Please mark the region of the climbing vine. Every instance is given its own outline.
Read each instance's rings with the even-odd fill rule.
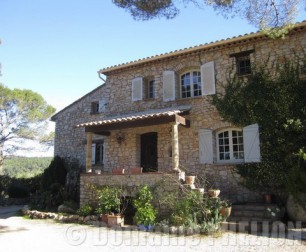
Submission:
[[[262,192],[271,192],[275,194],[282,192],[288,192],[297,191],[306,192],[306,187],[300,185],[306,183],[302,178],[306,178],[306,163],[305,159],[306,143],[306,65],[299,60],[292,61],[283,59],[281,62],[275,62],[273,69],[265,67],[266,65],[258,66],[254,66],[250,75],[243,78],[237,76],[228,79],[227,84],[224,88],[224,92],[213,96],[212,102],[216,107],[222,117],[226,120],[238,126],[246,126],[254,123],[258,123],[260,130],[260,137],[261,159],[261,163],[242,164],[237,166],[237,171],[244,179],[244,185],[250,189]],[[302,176],[296,176],[297,173]]]

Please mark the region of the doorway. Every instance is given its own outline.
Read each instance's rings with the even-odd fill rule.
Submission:
[[[150,132],[141,135],[141,167],[143,168],[143,172],[154,172],[158,171],[157,162],[157,132]]]

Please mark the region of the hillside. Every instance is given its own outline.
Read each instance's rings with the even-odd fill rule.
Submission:
[[[6,175],[10,177],[21,178],[28,178],[33,177],[42,173],[49,165],[53,158],[54,157],[9,157],[4,160],[4,164],[1,172],[0,175]]]

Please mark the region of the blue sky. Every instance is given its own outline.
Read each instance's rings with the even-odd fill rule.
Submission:
[[[202,10],[190,5],[182,9],[181,14],[173,20],[134,21],[128,13],[112,4],[111,0],[0,0],[0,38],[2,42],[0,46],[0,61],[2,65],[2,74],[0,82],[11,88],[31,89],[41,94],[48,102],[59,110],[93,89],[102,83],[97,74],[98,69],[150,56],[243,34],[256,31],[253,26],[248,25],[247,21],[237,18],[228,20],[217,14],[210,8]]]

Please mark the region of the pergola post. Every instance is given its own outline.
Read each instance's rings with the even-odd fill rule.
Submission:
[[[178,171],[179,169],[179,150],[178,127],[179,123],[176,123],[172,125],[172,170],[174,171]]]
[[[86,156],[86,172],[90,172],[88,171],[91,170],[92,166],[92,141],[93,133],[91,132],[86,132],[87,143]]]

